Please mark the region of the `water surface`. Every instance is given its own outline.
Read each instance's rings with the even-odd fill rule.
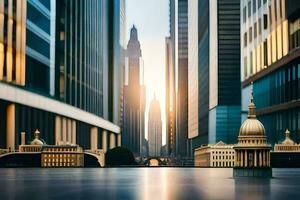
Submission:
[[[200,168],[113,168],[89,169],[83,168],[81,169],[0,169],[0,199],[106,199],[136,199],[147,200],[170,199],[266,199],[299,199],[300,193],[300,169],[273,169],[273,179],[253,178],[244,178],[232,179],[232,169]]]

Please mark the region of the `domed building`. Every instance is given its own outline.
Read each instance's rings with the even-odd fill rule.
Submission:
[[[35,134],[35,138],[31,141],[30,145],[44,145],[47,143],[42,139],[40,137],[40,131],[37,129],[36,128]]]
[[[242,168],[247,168],[251,169],[260,168],[270,169],[270,153],[271,145],[267,143],[267,139],[264,126],[256,117],[255,111],[256,107],[254,103],[253,97],[251,94],[251,100],[249,106],[248,117],[243,123],[240,128],[238,139],[238,144],[234,146],[235,152],[235,169]],[[240,170],[242,171],[234,170],[235,176],[267,176],[271,173],[265,173],[264,170],[260,171],[248,170]]]

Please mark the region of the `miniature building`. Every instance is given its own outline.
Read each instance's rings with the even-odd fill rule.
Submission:
[[[84,167],[84,153],[82,149],[82,148],[77,145],[47,145],[40,137],[40,133],[37,129],[35,132],[35,137],[33,141],[28,145],[25,144],[25,137],[24,133],[20,133],[22,134],[22,145],[19,146],[19,151],[21,152],[28,153],[32,153],[32,152],[41,154],[41,167]]]
[[[41,167],[83,167],[84,165],[84,156],[82,148],[77,145],[73,145],[59,146],[46,145],[45,147],[44,145],[41,154]]]
[[[298,152],[296,151],[300,152],[300,144],[296,144],[290,137],[290,131],[287,129],[285,132],[285,140],[280,144],[275,144],[274,148],[274,152]]]
[[[271,154],[271,166],[274,167],[294,167],[292,168],[300,167],[300,144],[296,144],[290,137],[290,133],[288,129],[285,132],[285,139],[279,144],[275,144],[273,153],[272,151]]]
[[[245,120],[241,126],[238,138],[238,144],[234,146],[236,154],[235,161],[235,168],[238,168],[234,172],[234,176],[265,176],[269,177],[272,173],[270,166],[270,153],[271,145],[267,144],[267,140],[264,127],[262,123],[256,118],[255,109],[256,108],[253,100],[253,96],[251,94],[251,101],[249,105],[248,119]],[[237,170],[239,169],[247,168],[256,169],[260,168],[264,170]]]
[[[40,133],[38,129],[35,132],[35,136],[34,140],[29,144],[31,145],[26,145],[25,142],[25,135],[24,133],[20,133],[22,134],[22,143],[23,144],[19,145],[19,152],[41,152],[42,150],[42,145],[43,145],[47,144],[41,139],[40,138]]]
[[[200,167],[232,167],[234,166],[235,152],[232,145],[225,144],[225,143],[221,141],[216,144],[210,144],[205,146],[201,146],[200,148],[195,149],[194,158],[194,165]]]

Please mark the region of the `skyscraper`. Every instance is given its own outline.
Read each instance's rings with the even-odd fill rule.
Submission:
[[[175,80],[175,66],[173,62],[174,61],[173,56],[173,48],[172,44],[171,37],[166,37],[165,41],[166,47],[165,45],[166,51],[166,67],[165,71],[166,75],[165,77],[166,83],[166,132],[166,142],[167,154],[171,156],[175,156],[175,149],[176,143],[175,145],[176,129],[176,101]]]
[[[20,132],[24,131],[29,142],[32,138],[34,130],[39,129],[42,137],[48,144],[69,143],[78,144],[87,150],[93,147],[106,149],[118,145],[116,137],[120,137],[120,128],[114,121],[110,114],[118,111],[113,103],[115,86],[111,84],[118,74],[113,72],[116,65],[111,65],[109,60],[119,59],[114,52],[113,40],[119,40],[118,31],[111,27],[118,15],[114,11],[118,5],[118,0],[112,1],[95,1],[73,0],[25,1],[9,0],[0,2],[0,13],[2,21],[0,21],[0,67],[0,126],[1,130],[0,137],[0,148],[5,148],[13,150],[20,144]],[[110,31],[115,30],[115,35]]]
[[[120,0],[120,47],[121,45],[120,50],[121,50],[120,55],[121,59],[120,62],[120,88],[119,95],[120,97],[119,102],[120,100],[119,107],[119,123],[121,127],[123,123],[123,118],[124,94],[125,74],[125,65],[126,45],[126,7],[125,5],[126,1],[124,0]],[[121,129],[122,131],[122,126]]]
[[[236,141],[236,137],[240,126],[240,106],[241,102],[240,95],[240,86],[239,82],[240,78],[240,39],[239,35],[240,31],[240,9],[240,0],[211,0],[197,1],[189,0],[189,77],[188,81],[189,87],[189,96],[188,100],[189,104],[189,147],[191,154],[195,147],[208,143],[215,143],[220,140],[226,143],[232,143]]]
[[[126,55],[126,73],[124,91],[124,116],[122,129],[123,136],[122,145],[130,149],[135,155],[135,156],[139,156],[143,154],[143,152],[145,141],[144,129],[145,123],[145,87],[143,81],[143,75],[142,56],[140,46],[138,39],[138,33],[136,27],[133,25],[130,32],[130,39],[127,46]]]
[[[188,127],[187,125],[188,121],[187,117],[188,107],[188,83],[187,85],[188,77],[188,25],[188,13],[187,11],[188,7],[187,0],[170,0],[170,41],[172,48],[172,62],[175,67],[175,87],[176,95],[175,99],[176,105],[175,111],[176,116],[175,145],[175,153],[178,158],[185,158],[187,155],[187,145]]]
[[[299,104],[300,92],[300,53],[299,48],[300,44],[299,39],[300,28],[299,24],[300,20],[300,5],[299,1],[287,0],[249,0],[242,1],[240,9],[241,17],[241,31],[240,35],[241,39],[241,70],[242,92],[242,119],[246,119],[247,103],[252,87],[250,82],[253,82],[254,97],[256,101],[258,119],[264,124],[269,142],[273,145],[285,137],[282,134],[286,129],[290,130],[296,142],[300,142],[300,108]]]
[[[152,156],[158,157],[161,156],[162,140],[162,128],[161,111],[159,101],[155,98],[155,94],[154,97],[150,104],[149,108],[148,127],[148,145],[149,151],[148,155],[151,157]]]

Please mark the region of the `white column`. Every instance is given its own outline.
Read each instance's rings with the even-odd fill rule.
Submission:
[[[120,132],[117,136],[117,141],[118,139],[117,146],[120,147],[121,145],[121,136]]]
[[[110,133],[110,149],[112,149],[116,147],[116,137],[114,133]]]
[[[67,142],[70,143],[71,143],[72,137],[72,123],[71,119],[67,119]]]
[[[7,108],[7,133],[6,131],[7,137],[7,149],[11,149],[9,150],[14,151],[15,149],[15,104],[9,104]]]
[[[104,130],[102,132],[102,148],[104,151],[105,153],[107,150],[107,132],[108,131]]]
[[[241,152],[241,165],[239,166],[244,167],[243,154],[243,149]]]
[[[245,150],[245,167],[248,167],[248,161],[247,150]]]
[[[76,144],[76,122],[74,119],[72,122],[72,139],[71,143],[74,144]]]
[[[21,132],[21,145],[25,145],[26,143],[25,133],[26,134],[25,132]]]
[[[93,127],[92,129],[91,127],[90,134],[90,140],[91,140],[90,142],[91,146],[91,150],[93,151],[98,149],[98,129],[97,127]]]
[[[62,141],[65,143],[67,140],[67,135],[66,137],[67,133],[67,122],[66,118],[62,117]]]
[[[257,150],[254,150],[254,167],[257,167]]]
[[[60,143],[59,142],[61,141],[61,130],[62,132],[61,127],[61,118],[60,116],[56,116],[55,119],[55,143],[56,145]]]
[[[260,149],[259,154],[259,167],[263,166],[262,165],[262,153]]]

